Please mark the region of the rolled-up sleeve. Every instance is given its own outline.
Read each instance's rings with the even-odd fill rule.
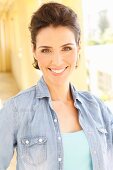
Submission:
[[[14,149],[17,143],[16,137],[17,131],[17,125],[18,127],[17,118],[17,111],[16,111],[13,99],[12,99],[8,101],[4,104],[4,105],[0,111],[0,170],[6,170],[8,167],[12,158],[14,153]]]

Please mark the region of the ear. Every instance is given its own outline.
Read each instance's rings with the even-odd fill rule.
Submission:
[[[37,59],[36,54],[36,49],[35,51],[34,46],[35,45],[31,44],[31,50],[33,54],[33,56],[36,60]]]
[[[38,60],[38,58],[35,51],[34,53],[33,51],[33,55],[36,60]]]
[[[77,48],[77,61],[79,61],[80,57],[81,49],[80,44]]]
[[[78,45],[77,51],[77,55],[76,66],[75,67],[77,68],[79,64],[80,58],[80,47]]]
[[[32,50],[33,56],[37,61],[38,59],[38,57],[36,53],[36,50],[32,49],[34,50]]]

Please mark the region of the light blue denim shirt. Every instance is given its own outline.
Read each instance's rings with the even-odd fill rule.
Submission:
[[[17,170],[63,170],[63,149],[61,133],[57,116],[55,112],[52,107],[50,94],[46,84],[44,81],[43,76],[39,81],[37,85],[32,87],[31,88],[20,93],[6,102],[3,107],[0,111],[0,170],[6,170],[8,167],[13,156],[14,148],[16,148],[17,154]],[[79,121],[83,129],[88,141],[91,153],[92,160],[93,166],[93,170],[113,170],[113,115],[105,105],[98,99],[92,95],[88,92],[83,92],[77,91],[70,82],[70,87],[74,102],[75,107],[78,109],[79,115]]]

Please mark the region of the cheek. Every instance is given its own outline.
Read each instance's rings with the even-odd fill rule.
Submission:
[[[40,68],[46,67],[48,63],[48,59],[40,55],[40,56],[37,57],[38,64]]]
[[[75,53],[71,55],[68,57],[68,61],[71,65],[72,63],[74,66],[77,61],[77,54]]]

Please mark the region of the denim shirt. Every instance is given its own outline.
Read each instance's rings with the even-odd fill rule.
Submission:
[[[7,101],[4,105],[0,112],[0,170],[6,170],[8,167],[13,156],[14,148],[16,148],[17,154],[17,162],[16,169],[19,170],[63,170],[63,149],[61,133],[58,120],[57,115],[52,106],[51,101],[51,97],[47,86],[45,82],[43,76],[38,82],[38,84],[26,90],[21,92]],[[99,99],[92,95],[88,92],[77,91],[74,86],[70,82],[70,88],[73,98],[74,102],[74,106],[78,109],[79,117],[79,122],[83,129],[88,141],[92,159],[93,165],[93,170],[113,170],[113,115],[110,111]]]

